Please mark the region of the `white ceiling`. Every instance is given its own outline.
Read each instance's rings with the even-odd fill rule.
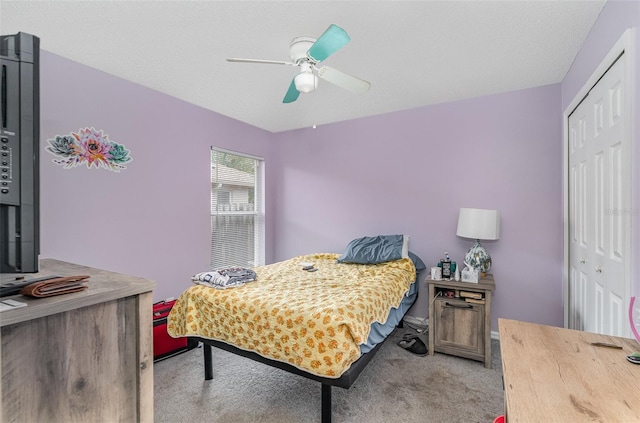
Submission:
[[[23,1],[1,0],[0,5],[0,32],[5,35],[23,31],[40,37],[42,49],[165,93],[266,130],[276,132],[330,123],[489,94],[557,83],[563,79],[606,0],[434,1],[44,1]],[[231,57],[288,60],[289,41],[298,36],[319,37],[331,23],[341,26],[351,36],[351,42],[322,63],[372,82],[372,89],[365,95],[356,95],[321,80],[316,93],[304,94],[294,103],[283,105],[282,100],[297,68],[264,64],[229,63],[225,59]]]

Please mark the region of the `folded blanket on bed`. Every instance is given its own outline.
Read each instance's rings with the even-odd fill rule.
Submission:
[[[227,267],[205,272],[198,273],[191,278],[194,283],[208,286],[219,289],[223,289],[241,286],[248,282],[255,281],[257,277],[256,273],[251,269],[240,267]]]

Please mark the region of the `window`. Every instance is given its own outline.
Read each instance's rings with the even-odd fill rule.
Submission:
[[[253,267],[264,264],[264,218],[263,195],[263,159],[219,149],[212,148],[211,153],[211,264],[212,268],[227,266]]]

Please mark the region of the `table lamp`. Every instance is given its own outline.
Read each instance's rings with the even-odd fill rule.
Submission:
[[[480,243],[480,240],[495,240],[499,239],[499,214],[497,210],[492,210],[469,208],[460,208],[457,230],[456,234],[461,237],[475,239],[475,243],[465,255],[465,264],[478,270],[483,273],[487,273],[492,264],[490,255]]]

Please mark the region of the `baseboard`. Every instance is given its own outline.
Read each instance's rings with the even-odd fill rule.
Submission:
[[[497,340],[501,339],[499,337],[499,332],[495,331],[491,331],[491,339],[493,340]]]

